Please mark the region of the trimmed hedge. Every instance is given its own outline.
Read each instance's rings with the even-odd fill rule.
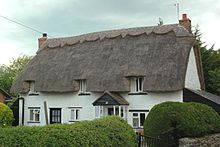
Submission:
[[[172,136],[171,138],[178,137],[178,138],[187,137],[193,136],[194,137],[206,135],[208,134],[220,132],[220,117],[216,111],[210,107],[206,105],[198,103],[192,103],[194,102],[189,103],[171,102],[165,102],[154,106],[149,113],[148,116],[145,121],[144,125],[144,129],[145,135],[153,136],[157,137],[164,138],[168,136]]]
[[[133,130],[130,125],[128,125],[126,121],[118,117],[114,116],[105,117],[91,121],[85,121],[79,122],[72,124],[57,124],[40,127],[36,127],[20,126],[13,128],[4,128],[0,129],[0,146],[81,146],[85,147],[94,146],[106,146],[104,147],[110,146],[112,147],[117,146],[132,147],[137,145],[135,132]]]
[[[2,103],[0,103],[0,127],[4,127],[11,126],[12,124],[13,119],[14,121],[13,114],[13,113],[11,109],[6,105]]]

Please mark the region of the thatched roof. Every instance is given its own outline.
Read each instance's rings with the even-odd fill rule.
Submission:
[[[176,24],[174,25],[169,25],[149,27],[134,28],[110,31],[100,32],[87,34],[73,37],[49,39],[45,42],[35,56],[17,78],[14,83],[11,90],[15,92],[27,92],[29,88],[27,81],[35,81],[35,88],[37,91],[56,92],[64,92],[77,91],[79,87],[77,80],[80,79],[87,79],[87,91],[95,91],[99,92],[108,91],[129,91],[129,76],[145,76],[144,87],[144,91],[170,91],[182,89],[184,86],[185,75],[186,71],[189,52],[193,44],[193,37],[186,29]]]

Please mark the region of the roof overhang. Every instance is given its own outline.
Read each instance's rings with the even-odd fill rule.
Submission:
[[[97,99],[93,104],[95,106],[99,106],[114,105],[129,105],[129,103],[122,97],[118,94],[117,93],[105,92],[104,93],[104,94]]]

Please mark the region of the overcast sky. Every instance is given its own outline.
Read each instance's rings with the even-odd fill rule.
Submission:
[[[210,45],[215,44],[215,49],[220,48],[220,42],[219,38],[220,30],[219,28],[220,24],[220,0],[196,0],[192,1],[180,0],[174,1],[176,0],[0,0],[0,15],[1,15],[22,23],[43,32],[47,32],[51,37],[64,37],[77,35],[92,32],[112,29],[116,29],[132,27],[148,26],[157,25],[159,21],[159,17],[163,19],[164,24],[168,24],[177,23],[177,8],[173,5],[176,3],[180,3],[180,19],[182,13],[187,13],[192,22],[192,26],[196,26],[198,24],[203,34],[203,41],[207,42]],[[34,55],[38,48],[37,39],[42,35],[38,33],[18,25],[0,17],[0,47],[1,51],[0,56],[0,64],[9,64],[10,60],[24,54],[29,55]]]

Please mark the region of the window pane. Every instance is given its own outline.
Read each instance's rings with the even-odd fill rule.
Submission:
[[[136,91],[139,91],[138,85],[139,86],[138,78],[136,78],[135,82],[136,80]]]
[[[119,109],[116,105],[115,110],[115,115],[117,115],[118,117],[119,113]],[[116,109],[116,107],[117,107],[117,108]]]
[[[36,114],[35,115],[35,121],[39,121],[39,113],[38,113]]]
[[[133,113],[133,116],[138,116],[138,113]]]
[[[35,110],[30,110],[30,121],[33,121],[33,117],[34,113],[32,112]]]
[[[124,113],[123,114],[123,110],[124,112],[123,107],[121,107],[121,117],[125,116],[123,115]]]
[[[76,110],[76,120],[80,119],[79,118],[79,110]]]
[[[137,128],[138,126],[139,128],[139,118],[133,118],[133,127]]]
[[[140,113],[140,126],[143,126],[145,119],[145,113]]]
[[[75,114],[74,116],[75,111],[73,110],[71,110],[71,118],[69,119],[74,120],[74,118]]]
[[[139,91],[142,91],[142,78],[139,78]]]

